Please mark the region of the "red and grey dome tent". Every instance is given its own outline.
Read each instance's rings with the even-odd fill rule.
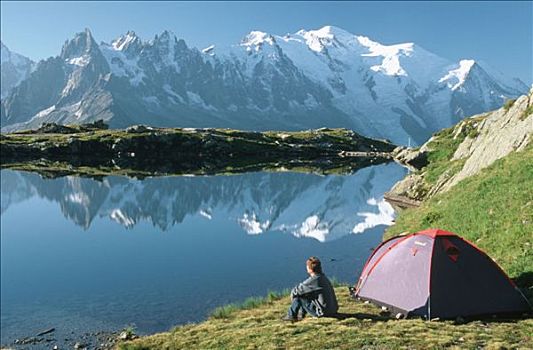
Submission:
[[[388,308],[395,313],[399,313],[404,316],[420,316],[428,319],[437,318],[444,319],[501,314],[522,314],[531,312],[531,306],[521,292],[496,263],[483,252],[469,242],[453,233],[437,229],[430,229],[405,236],[394,237],[384,242],[376,248],[365,264],[357,285],[354,296]]]

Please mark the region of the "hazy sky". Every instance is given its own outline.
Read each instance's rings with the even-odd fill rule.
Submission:
[[[297,2],[38,2],[21,2],[1,1],[1,40],[11,49],[35,60],[58,55],[64,42],[86,27],[90,28],[97,41],[110,41],[128,30],[133,30],[146,41],[166,29],[172,30],[177,36],[185,39],[188,45],[202,48],[212,44],[225,45],[238,43],[245,34],[252,30],[259,30],[281,35],[303,29],[316,29],[326,25],[335,25],[355,34],[367,36],[383,44],[414,42],[428,50],[454,61],[464,58],[471,58],[485,61],[506,74],[518,77],[528,84],[533,83],[533,1],[513,2],[476,1],[472,2]]]

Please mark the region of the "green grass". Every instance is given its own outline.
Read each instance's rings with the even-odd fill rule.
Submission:
[[[481,322],[477,321],[464,324],[456,324],[452,321],[438,322],[430,322],[417,319],[397,320],[381,315],[381,310],[373,305],[355,301],[350,298],[346,287],[336,287],[336,293],[339,301],[341,318],[308,318],[296,323],[287,323],[280,320],[287,310],[291,298],[287,296],[247,309],[234,310],[229,317],[219,318],[212,317],[202,323],[179,326],[170,331],[119,344],[118,348],[124,350],[157,349],[392,349],[442,349],[446,348],[465,349],[473,349],[530,348],[533,331],[533,320],[517,320]]]
[[[460,144],[468,137],[473,139],[479,135],[477,127],[482,120],[486,118],[486,114],[481,116],[466,119],[454,126],[443,130],[435,134],[427,146],[428,150],[428,165],[417,172],[423,176],[423,183],[416,192],[423,198],[427,193],[438,181],[443,176],[450,177],[459,172],[465,163],[464,159],[451,160]]]
[[[214,309],[211,313],[209,317],[213,319],[228,319],[232,317],[238,311],[243,310],[247,310],[259,307],[259,306],[268,305],[289,295],[290,291],[289,290],[285,290],[281,292],[272,291],[268,292],[266,297],[250,297],[246,299],[240,303],[233,303],[218,307]]]
[[[428,159],[429,165],[424,169],[426,181],[430,184],[434,184],[436,182],[440,175],[450,168],[450,160],[459,145],[464,139],[464,137],[460,137],[454,138],[452,135],[453,129],[449,128],[442,131],[436,135],[434,140],[429,145],[430,151],[428,154]]]
[[[417,208],[412,208],[401,212],[394,225],[387,230],[386,238],[404,232],[414,232],[431,227],[436,227],[454,232],[473,242],[494,258],[511,277],[519,278],[522,273],[533,272],[533,190],[533,148],[531,144],[525,151],[513,153],[488,167],[475,176],[463,180],[447,192],[434,196]]]
[[[533,105],[529,105],[523,112],[520,116],[519,120],[520,119],[522,121],[526,119],[529,115],[533,114]]]
[[[269,291],[265,297],[261,297],[255,296],[247,298],[243,302],[239,303],[233,303],[229,304],[219,307],[215,308],[211,313],[209,317],[216,319],[227,319],[232,317],[237,311],[242,310],[247,310],[259,307],[265,305],[269,305],[276,301],[286,297],[290,294],[290,289],[286,289],[281,291]],[[333,287],[348,287],[348,285],[341,283],[334,277],[329,279]]]

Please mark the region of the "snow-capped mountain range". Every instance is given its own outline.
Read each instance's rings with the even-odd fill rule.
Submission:
[[[110,176],[100,181],[72,176],[53,179],[46,179],[35,173],[2,170],[1,214],[11,206],[34,197],[40,197],[58,204],[64,217],[87,229],[96,218],[110,219],[129,229],[143,221],[149,221],[160,230],[165,231],[189,218],[195,217],[216,222],[228,221],[235,227],[250,235],[265,234],[272,231],[280,231],[298,237],[309,237],[322,242],[334,240],[349,234],[357,234],[381,225],[391,225],[395,215],[391,206],[383,200],[383,194],[397,181],[404,177],[406,170],[397,164],[389,163],[365,168],[350,176],[320,176],[312,174],[282,173],[248,173],[236,176],[168,177],[155,177],[142,180]]]
[[[60,55],[37,63],[33,71],[2,99],[1,122],[4,131],[39,126],[42,122],[82,123],[104,118],[112,127],[123,127],[134,124],[188,127],[228,127],[257,130],[274,129],[303,129],[327,126],[350,128],[366,136],[389,139],[404,145],[410,137],[415,143],[422,143],[435,131],[448,126],[467,116],[497,108],[506,100],[527,92],[528,87],[518,79],[510,79],[481,62],[470,60],[452,62],[411,43],[385,45],[332,26],[327,26],[317,30],[303,30],[283,36],[254,31],[245,36],[239,44],[228,47],[211,46],[201,50],[191,47],[167,30],[149,41],[144,41],[131,31],[109,43],[97,44],[88,29],[64,44]]]

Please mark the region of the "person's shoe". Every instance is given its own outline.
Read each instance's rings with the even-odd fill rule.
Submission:
[[[297,322],[298,320],[298,318],[287,315],[281,318],[282,321],[293,322]]]
[[[298,312],[297,319],[299,320],[303,320],[305,317],[306,316],[305,313],[301,312]]]

